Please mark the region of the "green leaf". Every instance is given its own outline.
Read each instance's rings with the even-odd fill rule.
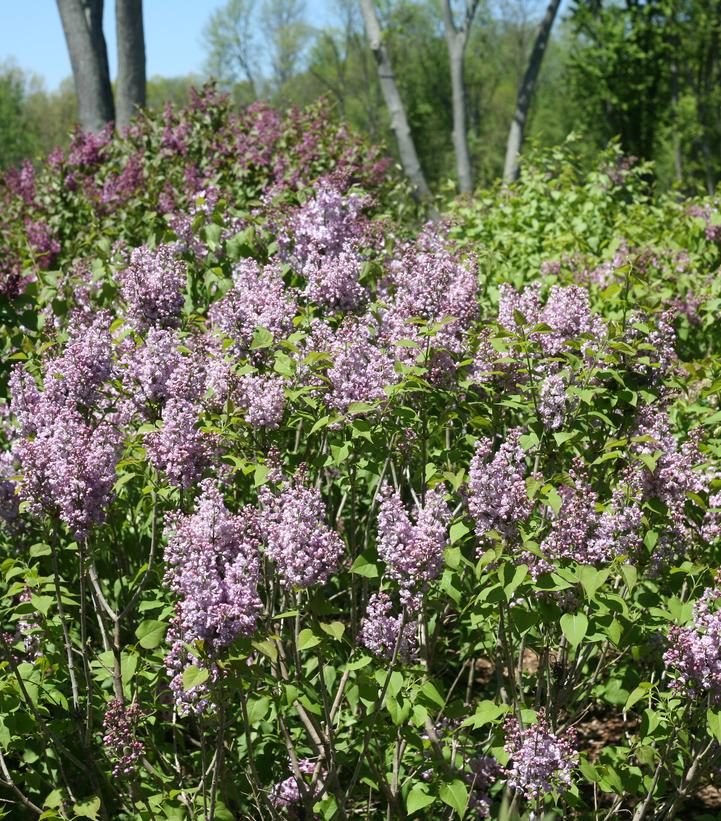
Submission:
[[[721,742],[721,714],[707,709],[707,728],[709,732],[716,740]]]
[[[468,526],[464,522],[460,521],[453,524],[450,529],[450,543],[453,544],[464,536],[469,532]]]
[[[306,628],[300,631],[298,638],[298,650],[304,650],[309,649],[319,644],[321,640],[320,637],[316,636],[311,629]]]
[[[577,648],[583,640],[588,630],[588,618],[582,613],[573,614],[567,613],[560,618],[560,623],[563,634],[572,646],[572,647]]]
[[[76,816],[86,818],[95,819],[97,818],[101,803],[100,798],[96,797],[80,802],[76,803],[73,808]]]
[[[50,607],[54,601],[53,597],[41,595],[31,595],[31,603],[36,610],[40,612],[44,616],[46,616]]]
[[[183,671],[182,679],[183,689],[186,691],[203,684],[209,677],[209,670],[206,668],[200,668],[192,664]]]
[[[254,331],[250,347],[253,350],[270,347],[273,343],[273,335],[268,329],[261,327],[257,327]]]
[[[443,784],[439,793],[441,800],[456,811],[462,819],[465,814],[468,801],[468,792],[465,783],[458,778],[449,784]]]
[[[269,698],[265,697],[260,697],[260,698],[248,701],[248,719],[250,724],[253,725],[263,720],[267,714],[271,702]]]
[[[624,711],[628,710],[639,701],[647,696],[653,685],[649,682],[642,682],[630,693],[624,707]]]
[[[350,569],[352,573],[368,578],[377,578],[379,574],[377,566],[371,562],[364,555],[359,555],[353,563]]]
[[[429,788],[424,784],[416,783],[410,791],[406,799],[406,806],[407,812],[411,814],[416,812],[431,804],[435,801],[435,797],[428,794],[427,789]]]
[[[139,643],[142,648],[151,650],[156,648],[163,642],[168,626],[165,622],[154,620],[146,620],[141,622],[135,632],[136,637],[139,639]]]
[[[339,621],[334,621],[330,623],[320,623],[319,626],[328,635],[337,640],[341,640],[345,631],[345,625]]]

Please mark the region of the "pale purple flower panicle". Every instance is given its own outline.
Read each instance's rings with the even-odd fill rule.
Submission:
[[[570,475],[573,480],[573,487],[563,486],[558,491],[561,498],[561,504],[557,514],[549,509],[548,513],[552,517],[551,531],[541,544],[541,552],[551,561],[562,559],[571,559],[582,564],[592,564],[598,561],[608,560],[610,556],[597,552],[603,543],[591,541],[590,535],[598,524],[599,516],[596,512],[597,495],[590,486],[582,460],[575,459]]]
[[[708,543],[714,544],[721,539],[721,492],[709,496],[708,509],[705,514],[701,529],[702,537]]]
[[[162,413],[162,426],[159,430],[147,432],[144,436],[144,442],[150,461],[156,469],[165,473],[172,484],[184,488],[190,488],[201,476],[209,462],[212,452],[211,439],[198,428],[199,407],[189,400],[172,398],[166,404]]]
[[[240,352],[247,352],[250,348],[257,327],[268,329],[276,341],[284,338],[292,331],[292,322],[297,310],[296,301],[291,291],[285,287],[279,264],[266,265],[263,269],[254,259],[243,259],[236,266],[233,272],[234,285],[222,299],[212,305],[208,314],[211,327],[233,341]]]
[[[170,395],[168,384],[174,372],[181,364],[182,356],[178,348],[180,341],[176,331],[166,329],[150,328],[143,343],[126,357],[127,372],[124,379],[128,388],[132,393],[133,403],[142,408],[148,404],[159,405],[166,401]]]
[[[325,256],[317,252],[308,256],[300,272],[308,280],[304,293],[310,302],[333,309],[352,310],[363,304],[369,298],[366,289],[360,284],[359,279],[363,263],[363,259],[355,248],[347,247],[332,256]]]
[[[346,412],[351,404],[358,402],[369,403],[387,398],[384,387],[395,384],[398,379],[391,354],[380,346],[373,340],[370,326],[366,321],[355,322],[351,321],[343,324],[334,335],[328,351],[332,359],[332,364],[327,373],[332,389],[328,401],[328,405],[342,412]]]
[[[538,400],[538,411],[545,428],[552,431],[557,430],[563,426],[567,403],[566,396],[566,382],[561,374],[551,374],[541,383]]]
[[[372,594],[369,600],[365,616],[361,623],[359,638],[360,643],[375,655],[388,660],[392,658],[396,645],[398,645],[398,657],[407,662],[417,653],[417,624],[415,620],[403,622],[403,614],[392,615],[393,607],[390,597],[386,592],[380,592]]]
[[[163,244],[154,250],[143,246],[133,249],[128,266],[117,274],[122,297],[126,304],[128,318],[136,329],[143,331],[150,327],[171,327],[177,325],[184,302],[183,292],[187,275],[185,263],[176,257],[171,246]]]
[[[519,443],[521,431],[518,427],[509,432],[506,440],[494,455],[491,440],[486,438],[479,441],[469,469],[468,494],[469,509],[476,522],[476,533],[481,540],[489,531],[494,530],[508,540],[514,540],[517,535],[518,524],[529,518],[532,508],[532,502],[528,496],[525,480],[527,472],[524,452]]]
[[[22,470],[20,489],[21,497],[29,502],[29,511],[38,516],[41,512],[57,514],[77,538],[84,538],[93,524],[103,521],[106,509],[112,497],[120,440],[119,433],[106,423],[90,424],[76,411],[61,407],[53,419],[45,422],[34,437],[19,440],[16,451]]]
[[[642,491],[638,471],[632,468],[625,471],[612,493],[611,500],[599,518],[598,524],[587,545],[587,555],[599,561],[609,561],[617,556],[632,555],[640,546],[640,533],[643,515],[642,506]]]
[[[408,604],[415,594],[424,590],[432,580],[438,577],[444,565],[444,550],[448,543],[447,530],[450,519],[450,512],[444,498],[444,489],[442,485],[427,491],[424,504],[412,512],[417,524],[412,523],[397,490],[392,492],[387,485],[382,492],[383,499],[380,506],[378,518],[378,538],[377,543],[379,557],[386,563],[388,576],[400,584],[402,601]]]
[[[324,583],[338,568],[344,548],[342,539],[325,524],[325,506],[318,490],[304,484],[305,477],[302,472],[292,481],[284,482],[279,491],[275,493],[267,486],[262,487],[259,495],[263,507],[260,519],[261,532],[267,555],[274,563],[278,574],[284,586],[305,588]]]
[[[401,259],[392,265],[392,282],[396,291],[384,320],[390,339],[395,342],[402,339],[420,339],[417,327],[409,321],[417,317],[431,323],[439,323],[452,318],[433,337],[433,347],[446,349],[457,354],[462,351],[467,333],[478,315],[478,288],[477,277],[472,265],[444,247],[441,236],[428,227],[406,251]],[[406,358],[413,354],[413,349],[405,348]]]
[[[539,710],[537,723],[522,728],[517,718],[509,717],[505,724],[505,750],[511,759],[506,771],[509,786],[522,792],[528,800],[534,801],[553,791],[563,792],[571,787],[573,769],[578,766],[578,754],[576,748],[576,735],[574,729],[568,729],[562,734],[556,733],[551,729],[543,710]]]
[[[166,565],[165,584],[179,597],[178,616],[174,631],[187,643],[202,639],[211,652],[228,645],[237,637],[252,634],[262,605],[257,592],[260,569],[255,509],[246,507],[237,516],[228,512],[217,485],[211,479],[200,484],[201,491],[192,514],[175,513],[167,518],[166,529],[169,534],[165,557]]]
[[[12,451],[8,450],[0,452],[0,522],[4,522],[5,526],[13,532],[17,526],[19,514],[19,504],[20,500],[17,494],[17,483],[15,478],[20,470]]]
[[[692,622],[685,626],[674,625],[669,628],[668,639],[669,646],[663,657],[665,665],[676,674],[671,686],[692,697],[700,697],[709,692],[717,701],[721,696],[721,610],[719,606],[721,591],[717,588],[706,588],[701,598],[694,605]]]
[[[293,811],[301,802],[302,798],[300,787],[295,776],[291,775],[290,777],[272,787],[268,795],[269,800],[276,810],[283,810],[290,813],[292,818],[296,817]],[[315,769],[315,762],[307,758],[298,759],[298,768],[303,775],[311,776]],[[313,795],[320,791],[326,770],[321,768],[321,781],[315,783],[313,790]],[[306,784],[306,789],[310,789],[310,784]]]
[[[247,374],[241,378],[238,391],[240,401],[246,408],[245,417],[247,422],[254,427],[268,430],[277,428],[282,421],[285,404],[285,380],[281,377],[270,375]]]
[[[138,704],[134,702],[126,708],[120,700],[114,699],[108,702],[103,722],[103,740],[108,756],[114,764],[113,776],[132,775],[145,752],[145,744],[136,737],[137,729],[144,716]]]

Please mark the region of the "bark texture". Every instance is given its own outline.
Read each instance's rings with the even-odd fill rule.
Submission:
[[[359,0],[369,45],[376,62],[381,90],[390,115],[392,129],[397,140],[402,167],[416,190],[418,196],[423,199],[429,199],[431,194],[422,169],[412,137],[405,110],[396,82],[394,73],[387,48],[383,42],[381,30],[373,0]]]
[[[449,56],[452,92],[453,126],[453,140],[459,186],[460,192],[467,193],[473,191],[473,177],[467,135],[467,118],[464,73],[464,61],[470,30],[478,5],[478,0],[469,0],[462,24],[456,25],[450,0],[442,0],[442,8],[445,33]]]
[[[142,0],[115,0],[118,71],[116,90],[116,102],[117,124],[120,128],[127,126],[138,109],[144,107],[146,102],[146,60],[144,36]]]
[[[80,123],[85,130],[97,131],[114,119],[114,105],[109,73],[106,44],[102,28],[103,0],[56,0],[69,53],[78,103]]]
[[[509,133],[504,168],[504,182],[512,182],[517,178],[519,167],[519,156],[523,143],[527,119],[534,91],[554,21],[560,4],[560,0],[550,0],[543,18],[540,24],[529,60],[528,65],[519,89],[516,107]]]

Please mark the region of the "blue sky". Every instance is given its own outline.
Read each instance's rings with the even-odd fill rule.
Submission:
[[[0,62],[11,59],[22,69],[30,70],[42,77],[48,90],[56,89],[62,79],[71,75],[70,64],[55,0],[0,0]],[[201,40],[202,29],[211,12],[224,4],[222,0],[143,0],[147,58],[147,73],[149,77],[154,75],[175,76],[202,71],[204,56]],[[104,27],[112,77],[116,70],[115,47],[114,0],[105,0]],[[327,19],[329,0],[306,0],[307,20],[319,24],[319,15]]]

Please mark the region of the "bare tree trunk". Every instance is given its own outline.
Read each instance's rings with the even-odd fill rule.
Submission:
[[[508,137],[503,179],[507,182],[512,182],[518,177],[519,155],[523,144],[526,122],[536,84],[554,20],[560,4],[560,0],[550,0],[543,19],[540,24],[529,60],[527,68],[519,89],[516,107]]]
[[[117,125],[121,127],[127,126],[138,109],[144,107],[146,102],[146,61],[144,37],[142,0],[115,0],[118,67],[116,91]]]
[[[114,119],[114,108],[105,41],[102,28],[103,0],[57,0],[58,7],[71,62],[79,110],[80,124],[86,130],[97,131]]]
[[[391,127],[397,139],[402,166],[420,198],[427,199],[432,196],[421,167],[411,133],[404,107],[398,89],[387,49],[382,40],[382,35],[373,0],[360,0],[360,6],[370,47],[377,65],[379,80],[385,102],[390,114]]]
[[[442,0],[443,18],[449,57],[452,89],[453,121],[453,139],[460,192],[469,193],[473,188],[473,180],[467,134],[466,96],[464,78],[464,60],[471,25],[478,6],[478,0],[471,0],[467,6],[463,24],[459,27],[455,23],[451,6],[451,0]]]

